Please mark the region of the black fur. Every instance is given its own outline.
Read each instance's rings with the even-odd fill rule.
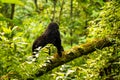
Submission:
[[[62,50],[63,52],[64,50],[61,44],[61,40],[60,36],[59,27],[57,23],[51,22],[53,23],[50,23],[44,33],[35,40],[32,47],[33,56],[37,54],[35,53],[38,53],[41,48],[42,48],[46,45],[49,44],[49,43],[54,45],[57,49],[58,54],[61,58],[62,54]],[[40,48],[40,49],[36,49],[39,48]]]

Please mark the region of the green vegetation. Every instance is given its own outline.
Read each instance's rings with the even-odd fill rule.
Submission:
[[[0,80],[14,80],[12,79],[21,80],[25,80],[31,77],[35,79],[36,80],[68,80],[119,80],[120,78],[120,22],[120,2],[119,0],[0,0],[0,56]],[[98,49],[95,51],[89,54],[75,59],[67,63],[56,68],[41,76],[37,77],[32,74],[34,74],[38,71],[40,66],[46,61],[49,56],[48,53],[49,52],[47,48],[43,48],[38,58],[37,62],[35,62],[31,64],[26,63],[28,57],[32,55],[31,47],[33,42],[37,37],[43,33],[47,26],[51,21],[52,20],[60,24],[60,30],[62,42],[63,48],[64,46],[65,51],[69,51],[72,47],[88,42],[90,42],[94,39],[99,39],[106,37],[110,38],[111,41],[115,41],[114,45],[107,47],[103,48],[102,50]],[[52,45],[46,45],[51,48],[51,53],[56,53],[56,48]],[[51,54],[50,56],[54,55],[55,54]]]

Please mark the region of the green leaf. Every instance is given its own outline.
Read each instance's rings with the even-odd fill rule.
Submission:
[[[10,34],[12,32],[11,29],[3,27],[2,26],[3,31],[8,34]]]
[[[22,1],[18,0],[1,0],[2,3],[5,3],[16,4],[23,6],[24,6],[24,3]]]

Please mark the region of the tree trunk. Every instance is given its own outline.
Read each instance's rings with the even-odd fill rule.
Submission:
[[[14,17],[15,8],[15,4],[11,4],[11,12],[10,19],[13,19]]]

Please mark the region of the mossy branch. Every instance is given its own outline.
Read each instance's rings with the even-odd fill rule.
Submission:
[[[97,49],[101,49],[108,46],[110,46],[114,43],[111,42],[106,38],[102,39],[96,39],[91,42],[90,42],[83,44],[82,44],[78,46],[76,46],[72,48],[68,51],[63,52],[63,56],[61,58],[59,57],[55,54],[53,58],[49,59],[49,62],[44,63],[39,69],[37,73],[33,74],[37,77],[38,77],[48,72],[49,71],[50,71],[56,67],[57,67],[70,61],[76,58],[80,57],[84,55],[86,55],[96,50]]]

